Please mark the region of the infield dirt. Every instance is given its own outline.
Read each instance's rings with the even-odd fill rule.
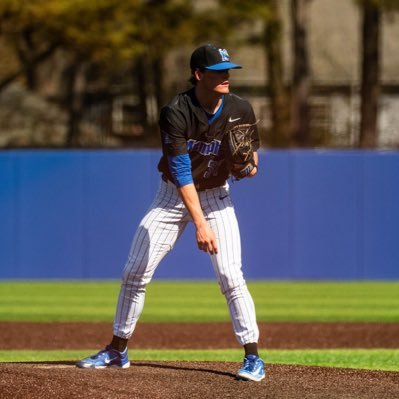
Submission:
[[[147,348],[189,349],[238,348],[229,323],[209,323],[205,324],[179,323],[166,324],[142,323],[138,327],[130,344],[132,367],[125,370],[87,370],[77,369],[72,362],[8,363],[0,363],[0,398],[122,398],[144,399],[195,398],[232,398],[236,399],[247,398],[353,398],[359,399],[384,398],[388,399],[399,398],[399,373],[391,372],[281,365],[268,365],[265,380],[260,383],[253,383],[235,380],[235,375],[240,363],[218,362],[164,362],[134,361],[134,351]],[[260,323],[262,348],[284,349],[307,348],[399,348],[399,324],[359,323]],[[111,325],[107,323],[50,323],[0,322],[0,349],[71,349],[100,348],[110,341]]]

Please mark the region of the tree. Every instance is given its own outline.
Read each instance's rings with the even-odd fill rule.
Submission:
[[[153,114],[157,114],[165,102],[167,93],[164,74],[166,55],[174,48],[189,42],[192,37],[192,30],[190,25],[192,20],[193,12],[190,2],[179,0],[148,0],[142,2],[137,9],[134,17],[134,23],[137,28],[131,37],[133,43],[138,43],[134,66],[132,72],[135,78],[137,92],[139,96],[139,105],[143,118],[143,123],[149,127],[149,131],[153,130],[156,120],[149,120],[147,105],[151,99],[155,99],[156,108]]]
[[[292,41],[293,49],[293,66],[292,81],[291,102],[292,106],[291,111],[292,130],[291,135],[295,142],[300,146],[304,146],[310,142],[309,132],[310,114],[308,100],[310,93],[310,73],[308,52],[307,39],[307,11],[309,0],[291,0]]]
[[[263,45],[265,53],[267,68],[267,91],[264,95],[270,98],[270,105],[272,126],[268,139],[271,145],[276,146],[286,146],[292,143],[290,127],[290,98],[288,89],[284,77],[284,66],[282,52],[282,22],[280,14],[280,5],[274,0],[266,0],[262,2],[255,0],[248,0],[244,2],[237,0],[220,0],[220,5],[224,8],[220,14],[224,16],[224,25],[237,27],[245,25],[253,27],[256,21],[261,21],[263,28],[260,34],[253,34],[246,38],[247,43]]]
[[[378,105],[380,90],[380,29],[381,11],[377,4],[371,0],[365,0],[362,5],[362,56],[361,79],[361,105],[360,109],[361,115],[361,119],[359,137],[359,146],[363,148],[372,148],[377,146],[377,127]]]
[[[164,75],[164,61],[169,51],[175,47],[190,41],[192,37],[190,24],[192,13],[191,3],[183,0],[131,0],[124,2],[117,0],[98,0],[94,1],[74,0],[4,0],[0,5],[0,33],[14,49],[20,60],[21,68],[0,82],[0,89],[19,77],[24,76],[28,88],[35,91],[40,84],[37,79],[37,71],[43,61],[47,61],[53,57],[55,52],[62,53],[63,72],[60,76],[59,92],[57,98],[60,104],[69,112],[69,124],[67,145],[72,146],[79,145],[79,131],[80,119],[84,112],[84,96],[90,84],[96,78],[96,86],[102,85],[110,94],[116,79],[123,83],[124,88],[136,92],[139,98],[143,124],[148,125],[147,107],[150,100],[155,99],[156,107],[154,115],[164,103],[166,90]],[[95,78],[90,72],[97,71]]]
[[[381,89],[380,74],[381,53],[380,49],[381,45],[381,18],[383,12],[399,11],[399,0],[357,0],[361,7],[362,19],[362,25],[361,38],[362,48],[361,52],[362,56],[361,67],[361,104],[360,109],[361,117],[358,146],[362,148],[373,148],[377,146],[378,142],[378,106]]]
[[[28,2],[21,0],[4,0],[0,6],[0,33],[13,47],[20,61],[20,69],[3,80],[0,89],[4,87],[15,79],[24,75],[27,87],[31,90],[36,90],[38,85],[37,78],[37,69],[59,49],[63,51],[64,68],[58,101],[67,111],[69,115],[69,124],[67,142],[68,147],[78,143],[80,117],[83,112],[83,96],[87,79],[86,72],[89,66],[95,64],[105,68],[111,65],[115,68],[128,59],[134,56],[134,45],[129,47],[127,43],[127,37],[133,34],[135,27],[129,19],[133,15],[138,2],[133,0],[123,4],[117,0],[101,0],[94,2],[87,2],[79,0],[32,0]]]
[[[269,92],[271,105],[272,125],[272,130],[270,138],[272,146],[284,146],[291,145],[292,141],[290,127],[290,99],[288,90],[284,80],[284,70],[282,54],[282,22],[279,13],[278,3],[272,1],[269,6],[271,11],[270,16],[265,20],[264,35],[264,42],[267,60],[268,80]]]
[[[37,1],[26,5],[20,0],[4,0],[0,5],[0,33],[11,45],[20,63],[20,67],[8,76],[2,78],[0,82],[0,91],[4,89],[17,78],[25,76],[28,88],[34,89],[36,83],[35,76],[36,69],[40,64],[51,56],[57,48],[59,44],[58,40],[54,40],[54,36],[49,34],[52,40],[44,39],[43,30],[40,34],[40,25],[33,15],[37,13],[33,12],[39,4]]]

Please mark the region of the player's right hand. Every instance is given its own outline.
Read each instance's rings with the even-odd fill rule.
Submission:
[[[197,243],[199,249],[212,255],[218,253],[218,249],[216,241],[216,237],[215,234],[206,222],[197,227],[196,235]]]

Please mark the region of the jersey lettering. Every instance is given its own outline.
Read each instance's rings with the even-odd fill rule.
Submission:
[[[199,153],[202,155],[218,155],[220,150],[221,145],[221,141],[219,140],[214,139],[212,142],[208,143],[191,139],[190,138],[187,142],[187,150],[190,151],[194,151]]]

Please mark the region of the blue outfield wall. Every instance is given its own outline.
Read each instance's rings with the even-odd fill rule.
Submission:
[[[250,279],[399,279],[399,152],[288,150],[260,152],[260,169],[256,178],[231,183],[232,196],[241,228],[245,276]],[[150,204],[159,184],[159,177],[156,167],[160,154],[157,150],[26,151],[0,151],[0,279],[59,278],[77,279],[119,278],[137,225]],[[197,250],[193,226],[189,226],[172,251],[163,261],[155,274],[155,278],[192,279],[214,278],[212,267],[207,255]]]

